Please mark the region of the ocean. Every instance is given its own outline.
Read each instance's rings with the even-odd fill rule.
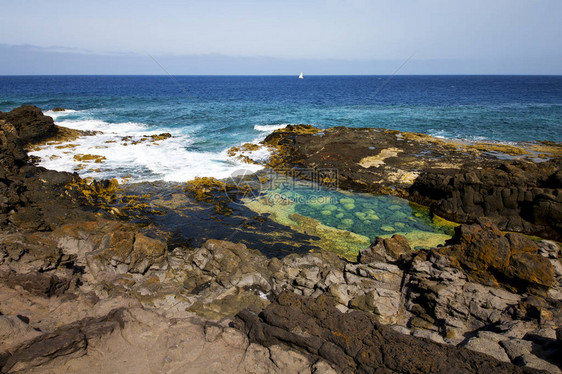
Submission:
[[[287,124],[310,124],[322,128],[337,126],[360,127],[376,127],[424,133],[445,138],[507,142],[539,140],[562,141],[562,76],[306,76],[301,80],[294,76],[0,76],[0,111],[8,111],[23,104],[38,105],[60,125],[83,130],[94,130],[104,132],[68,143],[66,147],[53,145],[31,153],[42,158],[41,165],[55,170],[78,171],[83,177],[110,178],[125,178],[129,181],[185,181],[198,176],[227,177],[240,168],[258,170],[258,166],[244,165],[228,157],[226,150],[233,146],[262,140],[268,133]],[[103,162],[84,165],[75,157],[78,153],[104,157]],[[155,142],[137,142],[144,136],[169,132],[173,137]],[[67,108],[66,112],[51,112],[54,107]]]

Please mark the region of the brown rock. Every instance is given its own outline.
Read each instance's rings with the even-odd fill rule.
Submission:
[[[70,286],[70,279],[60,278],[55,275],[50,275],[38,272],[23,274],[12,272],[6,273],[0,275],[4,280],[7,286],[11,287],[20,286],[24,289],[33,294],[45,296],[49,297],[62,295]]]
[[[441,345],[428,340],[404,335],[378,323],[372,314],[359,311],[344,314],[337,309],[333,300],[324,295],[314,299],[307,299],[288,292],[284,292],[259,314],[251,310],[244,310],[237,315],[237,325],[247,333],[251,342],[255,342],[268,346],[284,343],[313,357],[321,357],[343,373],[399,372],[406,373],[447,373],[454,372],[479,373],[483,372],[508,373],[533,372],[533,370],[504,363],[484,354],[454,347]]]
[[[540,286],[551,287],[554,281],[554,270],[549,260],[538,254],[534,253],[517,253],[511,257],[509,266],[505,274],[512,278],[531,284],[542,285]]]
[[[389,238],[384,239],[379,237],[378,236],[370,247],[360,252],[358,256],[358,262],[360,263],[367,264],[373,262],[394,262],[403,256],[411,253],[411,248],[407,240],[403,235],[396,234]]]
[[[43,114],[40,108],[30,105],[24,105],[6,113],[0,112],[0,119],[3,119],[11,123],[17,131],[18,136],[23,143],[27,143],[42,140],[56,135],[57,129],[52,118],[44,115]]]
[[[446,255],[458,263],[470,278],[484,284],[498,284],[520,291],[533,291],[540,292],[553,285],[554,275],[554,270],[551,263],[545,258],[538,254],[539,247],[532,241],[518,234],[510,233],[505,235],[487,219],[480,219],[477,224],[469,225],[462,225],[456,228],[454,237],[448,242],[448,246],[437,250]]]
[[[429,171],[420,175],[409,190],[411,199],[425,205],[430,205],[436,214],[457,222],[469,222],[484,216],[492,220],[500,229],[525,233],[561,241],[562,225],[562,202],[560,198],[560,180],[562,161],[558,158],[540,163],[513,161],[505,162],[500,165],[490,165],[476,170],[472,167],[466,167],[457,171],[444,173],[438,170]]]
[[[111,332],[116,329],[123,328],[123,309],[116,309],[104,317],[96,318],[90,317],[61,327],[51,333],[43,334],[32,340],[25,343],[13,351],[0,353],[0,367],[3,373],[13,371],[24,371],[31,368],[39,366],[58,357],[72,357],[74,354],[80,356],[84,354],[88,345],[88,341]]]

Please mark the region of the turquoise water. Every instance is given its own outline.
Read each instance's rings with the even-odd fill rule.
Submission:
[[[419,132],[441,137],[505,141],[538,140],[562,141],[562,76],[310,76],[300,80],[295,77],[262,76],[188,77],[145,76],[22,76],[17,77],[0,77],[0,110],[6,111],[23,104],[33,104],[47,110],[57,106],[73,110],[61,113],[48,112],[61,125],[80,129],[104,131],[104,136],[90,137],[77,142],[63,153],[54,149],[37,153],[43,160],[43,165],[57,170],[78,171],[83,175],[104,178],[129,176],[132,181],[156,180],[183,181],[198,176],[226,177],[244,165],[228,158],[225,151],[230,147],[247,142],[257,142],[273,130],[289,123],[308,123],[323,128],[339,125],[354,127],[377,127]],[[138,140],[144,135],[170,132],[174,137],[155,145],[121,141],[126,135]],[[74,158],[74,154],[96,154],[107,158],[102,165],[81,165]]]
[[[367,238],[370,244],[377,236],[387,236],[397,233],[405,235],[414,242],[414,246],[428,247],[419,242],[430,242],[434,245],[441,244],[453,234],[453,224],[431,216],[427,209],[410,203],[406,200],[393,196],[375,196],[368,194],[326,189],[308,182],[301,181],[291,186],[283,186],[265,191],[264,195],[256,200],[262,204],[271,207],[272,214],[280,217],[289,216],[293,213],[312,218],[329,227],[352,232]]]
[[[428,248],[442,244],[451,237],[454,226],[430,216],[426,210],[412,205],[405,200],[391,196],[378,196],[334,190],[328,190],[306,181],[298,181],[290,187],[285,186],[272,189],[264,189],[247,194],[232,192],[228,194],[219,188],[212,190],[214,197],[211,201],[198,200],[185,188],[185,184],[172,184],[163,182],[130,184],[119,190],[113,205],[123,212],[134,222],[144,225],[149,235],[165,235],[171,248],[175,246],[197,247],[211,238],[240,242],[270,257],[282,257],[288,254],[324,250],[331,251],[353,260],[360,250],[367,248],[377,236],[387,237],[397,233],[405,235],[413,248]],[[247,180],[238,184],[244,186]],[[222,208],[216,209],[219,202]]]

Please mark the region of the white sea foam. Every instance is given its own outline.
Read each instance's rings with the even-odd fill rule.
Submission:
[[[429,129],[428,133],[429,135],[439,139],[463,140],[473,142],[490,141],[492,140],[484,136],[473,135],[469,136],[464,136],[458,133],[454,134],[446,130],[441,129],[439,130],[433,129]]]
[[[145,124],[132,122],[122,123],[110,123],[96,119],[80,119],[55,121],[59,125],[80,130],[93,130],[103,132],[92,136],[85,136],[70,142],[51,144],[29,153],[41,158],[40,166],[61,171],[78,172],[82,177],[107,178],[114,178],[136,182],[161,180],[183,182],[197,177],[208,176],[224,179],[240,168],[255,171],[262,168],[257,165],[248,165],[236,160],[229,159],[226,150],[219,152],[208,152],[190,151],[189,146],[194,141],[179,129],[154,129]],[[153,142],[141,140],[143,136],[162,133],[167,131],[173,137]],[[106,157],[101,163],[90,161],[80,161],[74,157],[86,154]]]
[[[264,163],[269,160],[271,156],[271,152],[269,148],[264,145],[260,145],[259,149],[248,151],[250,150],[245,150],[237,152],[237,155],[245,156],[256,162],[260,163]],[[249,164],[244,164],[243,166],[244,168],[254,170],[252,167],[257,165]],[[227,150],[224,150],[221,155],[231,160],[233,159],[228,157]],[[258,143],[262,140],[258,138],[250,143],[256,144],[260,144]],[[258,167],[255,171],[260,170],[262,167]]]
[[[254,128],[255,130],[265,132],[272,132],[276,130],[284,128],[290,124],[273,124],[271,125],[255,125]]]
[[[67,109],[63,111],[56,111],[48,110],[44,112],[44,115],[52,117],[55,120],[60,117],[63,117],[70,114],[74,114],[80,112],[76,110]]]
[[[429,133],[430,136],[441,139],[451,138],[448,132],[444,130],[441,129],[437,130],[433,129],[429,129],[428,133]]]
[[[467,139],[472,141],[479,142],[490,141],[492,140],[484,136],[479,136],[473,135],[475,136],[468,136]],[[501,142],[500,143],[508,144],[511,142]]]

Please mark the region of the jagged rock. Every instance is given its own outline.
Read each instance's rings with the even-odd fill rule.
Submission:
[[[470,339],[469,339],[467,343],[462,346],[468,349],[486,354],[504,362],[511,362],[511,361],[505,350],[502,347],[499,342],[491,339],[487,339],[483,337],[475,337]]]
[[[560,158],[540,163],[512,161],[497,165],[478,169],[464,168],[453,173],[441,173],[437,171],[431,171],[421,174],[410,189],[411,196],[414,200],[431,206],[436,214],[458,222],[468,222],[484,216],[492,220],[500,229],[528,233],[557,240],[561,240],[562,226],[562,210],[560,170],[562,165]]]
[[[40,108],[30,105],[24,105],[5,113],[0,112],[0,118],[10,123],[15,127],[18,136],[23,143],[26,143],[43,140],[56,135],[57,129],[52,118],[43,114]]]
[[[533,344],[531,341],[520,339],[512,339],[508,340],[500,341],[500,344],[504,349],[508,356],[511,361],[515,360],[525,354],[529,354],[533,348]]]
[[[39,366],[49,361],[62,356],[69,357],[78,357],[84,354],[89,341],[101,335],[107,334],[116,329],[123,327],[123,310],[115,310],[106,316],[101,318],[88,318],[59,328],[53,332],[41,335],[27,342],[10,352],[5,352],[0,355],[1,359],[0,365],[2,372],[13,372],[22,371]]]
[[[210,324],[188,315],[173,319],[136,306],[112,310],[98,317],[88,317],[62,325],[49,332],[37,332],[24,338],[10,349],[0,348],[0,372],[19,372],[32,373],[71,372],[76,373],[109,372],[159,373],[180,372],[199,373],[218,372],[281,373],[290,372],[311,373],[316,372],[335,373],[325,360],[310,360],[307,356],[284,345],[266,347],[256,344],[250,344],[246,335],[240,331],[229,326],[229,321]],[[0,315],[0,327],[4,318]],[[68,316],[61,314],[63,319]]]
[[[8,117],[15,119],[24,124],[22,130],[0,118],[0,225],[8,224],[29,231],[48,231],[60,224],[85,213],[80,211],[68,196],[64,197],[65,190],[64,186],[77,178],[77,176],[67,173],[51,171],[31,165],[26,153],[22,147],[22,143],[26,138],[22,139],[17,135],[20,130],[31,138],[51,135],[50,125],[53,121],[49,117],[41,118],[42,114],[34,109],[29,111],[25,108],[7,113],[2,113],[0,117]]]
[[[120,273],[137,273],[144,274],[150,267],[159,268],[164,267],[165,255],[167,247],[163,241],[149,238],[142,234],[134,232],[132,227],[122,225],[117,227],[111,232],[107,234],[102,238],[98,248],[87,256],[89,265],[95,268],[96,273],[104,272],[111,268]]]
[[[4,180],[7,175],[15,173],[17,170],[16,168],[22,167],[27,161],[28,157],[21,145],[20,140],[17,134],[17,129],[10,123],[4,120],[0,119],[0,167],[0,175]]]
[[[412,250],[407,240],[403,235],[396,234],[389,238],[385,239],[377,237],[370,247],[362,251],[360,251],[357,259],[359,263],[382,262],[387,262],[391,263],[396,261],[402,256],[411,254]]]
[[[559,257],[560,251],[560,247],[555,242],[547,240],[542,240],[538,243],[539,249],[539,254],[540,254],[545,257],[554,259]]]
[[[36,272],[23,274],[12,272],[0,274],[0,278],[2,278],[8,287],[12,287],[19,286],[31,293],[39,295],[47,296],[47,297],[63,295],[66,290],[70,287],[71,280],[67,278],[60,278],[56,275],[52,274],[47,274]]]
[[[560,368],[530,353],[526,353],[517,358],[514,362],[518,365],[524,366],[548,372],[548,373],[557,374],[561,373]]]
[[[535,253],[519,253],[511,256],[508,269],[505,274],[511,278],[528,284],[549,287],[553,285],[554,277],[554,269],[550,262],[543,257]]]
[[[25,341],[30,340],[41,334],[40,332],[32,328],[26,321],[27,317],[20,315],[16,316],[12,315],[0,315],[0,352],[11,351]]]
[[[410,324],[414,327],[419,328],[440,330],[446,339],[458,339],[463,337],[466,332],[473,331],[491,325],[512,321],[513,317],[513,308],[517,307],[522,301],[523,297],[514,293],[496,287],[486,286],[470,281],[464,273],[450,259],[436,252],[419,251],[412,260],[411,269],[405,278],[403,293],[405,301],[404,308],[411,313]],[[532,330],[534,326],[527,326],[525,331]]]
[[[251,341],[270,346],[283,342],[313,357],[322,357],[337,368],[339,372],[374,372],[384,370],[398,372],[481,372],[492,371],[500,373],[530,372],[530,369],[517,367],[507,363],[502,363],[489,356],[460,348],[455,348],[404,335],[378,323],[370,314],[358,311],[344,314],[338,311],[333,300],[324,295],[314,299],[307,299],[285,291],[271,304],[260,313],[250,310],[244,310],[237,315],[237,324],[246,331]]]
[[[538,246],[530,240],[518,234],[510,233],[504,235],[490,220],[480,219],[477,224],[469,225],[462,225],[456,228],[454,237],[439,251],[458,262],[470,278],[486,284],[500,284],[521,291],[532,291],[539,292],[551,286],[554,280],[554,269],[548,260],[538,254]]]
[[[436,214],[457,222],[470,223],[480,217],[489,217],[500,229],[533,234],[560,241],[562,230],[562,175],[558,143],[522,143],[511,145],[492,143],[480,143],[468,144],[450,140],[437,139],[427,135],[380,129],[335,127],[321,130],[308,125],[298,125],[276,130],[263,141],[263,145],[274,151],[267,166],[280,169],[309,169],[337,171],[339,188],[402,196],[432,208]],[[538,147],[547,160],[539,163],[532,160]],[[491,153],[519,159],[506,162]],[[239,152],[242,160],[258,163]],[[311,178],[313,173],[303,172],[300,177]],[[230,150],[235,154],[244,147]]]

